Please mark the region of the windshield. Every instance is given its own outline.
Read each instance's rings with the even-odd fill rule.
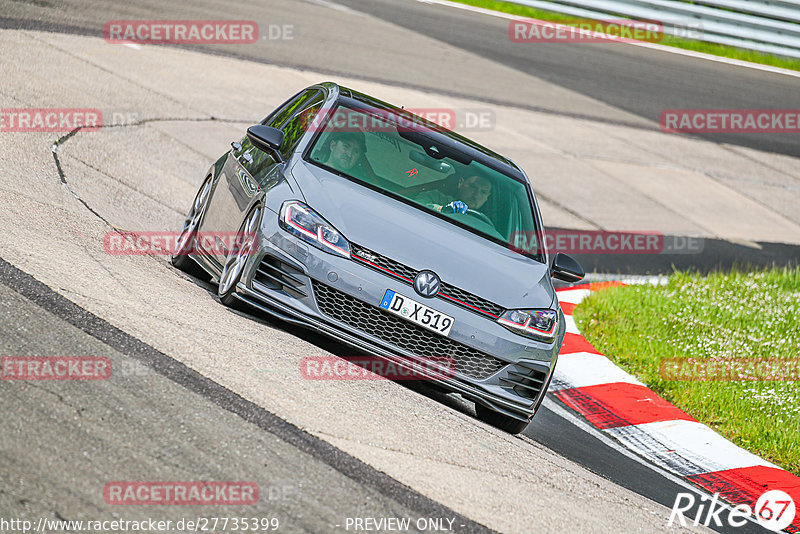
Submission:
[[[311,162],[380,191],[467,229],[483,237],[508,246],[518,252],[542,262],[543,253],[539,249],[534,215],[526,186],[518,180],[476,161],[445,143],[429,129],[406,118],[380,110],[364,111],[339,105],[324,123],[318,126],[321,130],[314,143],[305,154]]]

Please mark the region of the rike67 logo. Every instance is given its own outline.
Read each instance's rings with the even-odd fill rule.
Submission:
[[[781,531],[793,524],[796,516],[796,509],[794,501],[790,495],[780,490],[770,490],[761,495],[757,501],[754,508],[747,504],[740,504],[730,508],[721,502],[717,492],[711,497],[704,495],[700,498],[701,504],[694,510],[696,502],[696,496],[690,493],[678,493],[667,526],[672,526],[676,521],[682,526],[688,526],[687,519],[693,526],[722,527],[726,521],[730,527],[744,527],[754,514],[756,520],[762,527],[775,532]]]

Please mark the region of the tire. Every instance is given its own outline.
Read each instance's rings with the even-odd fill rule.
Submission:
[[[241,302],[234,296],[237,285],[243,272],[247,259],[254,251],[257,244],[257,232],[261,217],[262,207],[256,207],[249,212],[237,233],[236,245],[232,248],[227,258],[219,280],[218,291],[219,298],[223,305],[230,307],[239,308]]]
[[[528,426],[529,422],[516,419],[497,412],[480,404],[476,403],[475,408],[478,419],[497,428],[514,435],[519,434]]]
[[[197,230],[210,198],[210,193],[212,182],[212,177],[208,176],[201,186],[196,195],[177,241],[176,249],[171,258],[171,263],[176,268],[200,279],[209,279],[208,274],[190,257],[195,251]]]

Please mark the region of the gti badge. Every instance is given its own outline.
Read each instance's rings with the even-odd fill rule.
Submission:
[[[357,256],[370,262],[374,262],[377,260],[377,256],[373,255],[361,250],[357,250],[353,253]]]
[[[440,289],[441,282],[438,276],[431,271],[423,270],[418,273],[414,281],[414,290],[420,295],[427,298],[431,298],[437,295]]]

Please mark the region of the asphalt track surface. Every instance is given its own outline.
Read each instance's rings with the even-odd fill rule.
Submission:
[[[288,39],[267,40],[256,45],[208,45],[183,47],[210,53],[374,81],[534,110],[559,116],[590,119],[594,123],[625,126],[646,131],[657,130],[659,113],[664,109],[684,108],[737,109],[793,109],[800,106],[800,77],[792,77],[627,45],[558,44],[528,45],[509,42],[507,30],[508,20],[413,0],[344,0],[338,3],[276,0],[256,4],[235,2],[222,4],[212,1],[177,4],[110,1],[99,11],[78,0],[65,0],[57,4],[46,2],[7,2],[0,18],[0,28],[25,28],[101,37],[103,24],[110,19],[212,18],[222,12],[227,17],[257,20],[265,34],[272,28],[292,26]],[[619,274],[660,274],[676,268],[704,272],[741,266],[796,265],[800,260],[800,247],[773,238],[748,240],[744,243],[706,236],[700,254],[615,255],[575,254],[587,270]],[[800,201],[798,181],[780,183],[770,177],[744,172],[733,186],[767,206],[789,202],[781,212],[797,221],[792,202]],[[743,134],[705,136],[712,141],[790,155],[800,155],[800,140],[793,134]],[[489,62],[472,71],[461,61],[447,61],[453,54],[450,48],[486,58]],[[394,27],[390,35],[376,25],[377,19]],[[546,219],[551,230],[562,230],[552,217]],[[376,45],[382,48],[380,60],[376,61],[372,50]],[[338,18],[325,18],[333,8]],[[540,188],[538,194],[549,201]]]
[[[761,242],[755,245],[737,243],[726,240],[714,239],[704,239],[702,246],[702,251],[696,254],[660,254],[648,255],[644,254],[632,255],[623,258],[614,254],[572,254],[581,264],[587,272],[595,272],[615,275],[655,275],[671,273],[673,269],[686,270],[703,274],[718,271],[728,271],[735,268],[768,268],[774,266],[797,266],[800,262],[800,247],[792,244]],[[670,236],[678,240],[684,236]]]
[[[800,107],[800,77],[792,77],[631,46],[609,46],[602,44],[518,44],[508,39],[508,21],[414,0],[342,0],[335,2],[306,0],[309,4],[348,6],[356,19],[361,12],[402,27],[406,35],[401,41],[386,43],[386,48],[397,46],[397,50],[384,50],[382,57],[374,58],[369,23],[366,19],[356,33],[308,16],[308,9],[296,10],[289,1],[277,0],[262,3],[206,1],[189,3],[131,2],[112,0],[104,3],[101,11],[80,0],[65,0],[57,4],[44,0],[36,2],[10,2],[0,17],[0,27],[38,29],[100,36],[106,20],[132,18],[210,18],[224,12],[226,17],[258,20],[261,27],[293,25],[292,40],[274,40],[261,47],[220,45],[202,48],[237,57],[378,81],[566,115],[590,117],[614,123],[630,124],[657,130],[660,113],[666,109],[793,109]],[[529,76],[526,84],[513,84],[492,78],[464,77],[463,65],[448,63],[445,58],[425,55],[425,43],[432,39],[481,56]],[[800,144],[795,134],[701,134],[701,138],[795,156],[800,155]],[[607,104],[616,111],[608,113],[564,99],[562,94],[547,88],[547,83]],[[295,46],[302,39],[315,39],[320,46]]]
[[[793,78],[631,46],[609,47],[602,44],[524,44],[511,42],[508,37],[509,20],[475,15],[471,12],[417,2],[341,0],[341,3],[386,20],[398,21],[411,32],[432,37],[498,62],[535,77],[593,98],[657,125],[660,113],[666,109],[796,109],[800,104],[800,78]],[[792,155],[800,155],[800,145],[795,134],[780,134],[756,136],[748,134],[717,134],[699,136],[716,141],[742,145]],[[518,105],[543,105],[524,88],[518,88],[522,94],[504,94]]]
[[[58,348],[62,353],[79,356],[106,354],[124,379],[94,382],[90,388],[78,383],[25,383],[4,390],[0,403],[4,416],[4,456],[15,461],[6,464],[0,504],[3,519],[25,516],[75,520],[97,511],[84,497],[87,483],[95,476],[117,481],[122,473],[135,479],[147,472],[148,480],[169,480],[179,475],[184,480],[252,481],[259,485],[260,499],[254,506],[229,507],[225,512],[231,516],[279,519],[283,530],[316,532],[336,529],[334,525],[344,525],[347,517],[424,517],[453,519],[453,526],[464,532],[486,532],[490,530],[427,498],[222,387],[86,311],[0,259],[0,316],[4,325],[0,353],[34,357]],[[141,507],[131,507],[123,517],[131,522],[152,517],[162,520],[220,516],[214,506],[200,506],[189,515],[186,508],[161,508],[156,514]],[[177,469],[163,458],[165,451],[177,451],[182,461]],[[53,466],[58,466],[59,477],[52,477]]]
[[[179,472],[183,480],[246,480],[258,483],[262,497],[255,507],[226,508],[226,515],[279,519],[288,531],[330,532],[351,517],[444,518],[458,532],[493,532],[419,493],[232,392],[78,306],[0,258],[0,321],[4,326],[0,353],[35,357],[58,347],[61,353],[78,356],[107,355],[123,379],[97,382],[88,389],[81,384],[24,383],[0,396],[5,426],[4,453],[14,461],[2,469],[8,485],[0,494],[0,517],[47,517],[71,521],[98,512],[86,496],[97,490],[88,486],[96,479],[117,480],[123,472],[132,480],[147,472],[148,480],[174,479]],[[654,501],[670,507],[679,492],[693,491],[595,438],[545,405],[524,435],[596,473]],[[197,506],[190,509],[160,507],[157,514],[133,506],[123,517],[127,520],[177,520],[220,516],[218,508]],[[311,340],[332,354],[349,355],[349,349],[291,325],[280,325],[294,334]],[[416,383],[411,386],[417,393],[469,413],[469,404]],[[178,451],[181,465],[164,465],[164,450]],[[750,523],[735,532],[752,533],[768,531]],[[49,472],[53,463],[62,467],[57,478]],[[86,474],[86,456],[92,457],[91,476]],[[696,517],[699,501],[685,516]],[[727,511],[720,516],[726,523]]]
[[[95,405],[76,390],[69,393],[70,407],[59,406],[59,393],[35,386],[19,388],[16,399],[3,394],[4,412],[15,413],[16,406],[36,404],[48,407],[42,413],[28,412],[13,422],[15,451],[10,456],[18,458],[28,453],[27,443],[64,440],[63,434],[56,431],[42,439],[38,432],[66,413],[87,418],[86,426],[92,429],[68,441],[87,445],[94,440],[106,438],[110,448],[92,451],[109,465],[97,467],[110,474],[114,463],[130,461],[107,454],[109,450],[125,448],[147,436],[151,438],[135,452],[142,465],[159,473],[159,449],[182,446],[166,430],[168,422],[150,416],[167,405],[176,411],[164,415],[174,421],[192,420],[185,442],[199,445],[185,455],[198,454],[205,460],[185,467],[186,478],[217,478],[259,472],[258,455],[280,457],[284,461],[263,466],[269,477],[261,486],[286,488],[291,497],[270,502],[268,511],[296,520],[310,515],[309,523],[298,523],[298,529],[318,531],[342,516],[422,515],[458,517],[456,513],[288,423],[186,367],[151,346],[122,331],[67,300],[3,261],[0,270],[2,301],[7,304],[3,312],[3,336],[0,342],[2,354],[39,354],[56,346],[72,354],[114,351],[113,358],[127,357],[141,363],[144,371],[135,373],[128,383],[109,385],[104,394],[127,403],[133,419],[115,420],[112,407]],[[537,442],[615,482],[669,508],[681,487],[589,435],[546,407],[525,433]],[[391,19],[408,21],[405,26],[456,44],[465,27],[479,36],[483,31],[471,17],[443,11],[435,16],[440,30],[424,27],[431,17],[420,10],[431,8],[415,2],[391,4],[397,11],[387,12],[387,2],[372,2],[352,6]],[[297,64],[290,55],[275,58],[273,49],[262,61],[345,73],[409,85],[410,75],[391,68],[380,69],[362,60],[356,73],[334,51],[319,49]],[[4,491],[0,503],[3,512],[27,507],[31,515],[50,512],[45,503],[61,502],[75,510],[92,509],[87,503],[64,497],[70,483],[86,475],[78,470],[67,474],[60,489],[40,487],[41,502],[34,504],[27,497]],[[47,1],[33,4],[11,4],[4,27],[27,27],[96,34],[96,25],[74,20],[36,15],[33,19],[21,20],[20,10],[47,8]],[[475,80],[469,96],[526,105],[561,114],[577,113],[559,106],[559,100],[526,104],[524,88],[503,92],[502,98]],[[612,104],[628,112],[602,118],[650,128],[648,112],[658,109],[641,102],[634,107]],[[48,480],[49,466],[28,464],[9,474],[9,479],[24,481],[26,474],[37,473],[26,483],[33,484]],[[247,447],[221,449],[205,442],[212,434],[248,437]],[[347,354],[343,349],[303,331],[276,325],[335,354]],[[469,406],[421,387],[416,393],[468,413]],[[744,101],[764,105],[763,80],[759,72],[759,84]],[[777,96],[783,94],[796,95],[778,82],[774,90],[774,107],[793,107]],[[83,451],[65,449],[57,460],[65,464],[76,463]],[[103,434],[117,427],[141,428],[114,441]],[[611,68],[622,68],[631,61],[602,51]],[[175,18],[160,4],[153,6],[152,18]],[[485,528],[459,516],[464,531],[481,531]],[[441,82],[427,87],[444,93],[460,91]],[[458,31],[446,31],[448,21],[465,16]],[[115,9],[131,18],[129,5],[120,2]],[[41,454],[31,455],[47,463],[51,451],[40,449]],[[313,488],[298,488],[297,479],[313,481]],[[248,465],[231,470],[231,464],[241,462],[244,449]],[[556,82],[551,69],[541,68],[540,74]],[[484,39],[463,39],[465,49]],[[111,13],[94,13],[97,20],[112,18]],[[289,465],[302,465],[302,475],[285,467]],[[634,272],[658,272],[658,265]],[[701,87],[705,78],[689,77]],[[68,433],[76,429],[66,424],[60,431]],[[266,440],[264,432],[277,436],[278,440]],[[563,83],[576,91],[575,80]],[[213,12],[213,5],[205,5],[203,13]],[[254,440],[259,442],[255,454],[250,447]],[[182,18],[202,18],[183,12]],[[737,80],[744,84],[751,72]],[[794,258],[791,250],[780,258]],[[758,531],[757,526],[736,531]],[[696,104],[670,107],[704,107]],[[668,61],[692,61],[675,57]],[[328,494],[319,490],[336,488]],[[717,105],[707,107],[745,107]]]

